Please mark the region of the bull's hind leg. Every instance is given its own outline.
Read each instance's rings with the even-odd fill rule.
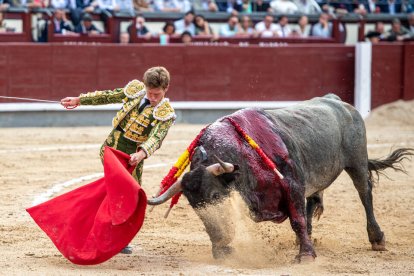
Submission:
[[[322,191],[311,195],[312,196],[306,198],[306,206],[307,226],[307,231],[309,236],[311,236],[312,232],[312,223],[313,217],[317,218],[318,221],[324,210],[323,203],[323,191]]]
[[[369,178],[368,169],[367,164],[359,166],[358,168],[345,168],[346,171],[350,176],[353,181],[354,185],[358,192],[363,205],[365,209],[367,221],[367,229],[369,240],[372,245],[372,249],[376,251],[382,251],[386,250],[385,245],[385,238],[384,234],[381,230],[375,218],[373,209],[372,190],[372,184]]]
[[[310,240],[312,240],[311,235],[312,237],[312,233],[313,227],[312,225],[314,216],[318,221],[324,210],[323,201],[323,191],[320,192],[316,193],[306,198],[306,216],[307,232]],[[300,245],[300,239],[298,235],[296,237],[296,245]]]

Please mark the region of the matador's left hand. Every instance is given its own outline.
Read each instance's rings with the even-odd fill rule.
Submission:
[[[139,151],[130,155],[131,157],[129,161],[129,165],[134,166],[141,162],[141,161],[147,157],[145,152],[143,150],[139,150]]]

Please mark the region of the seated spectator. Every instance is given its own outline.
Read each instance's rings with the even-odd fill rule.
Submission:
[[[408,29],[412,38],[414,38],[414,12],[413,12],[408,15]]]
[[[55,9],[68,9],[75,8],[76,3],[74,1],[64,0],[51,0],[51,7]]]
[[[239,12],[243,13],[247,13],[248,14],[252,13],[252,5],[251,0],[242,0],[242,1]]]
[[[220,36],[229,37],[234,36],[238,34],[241,28],[240,26],[238,17],[234,15],[231,15],[228,20],[227,24],[221,26],[220,31]]]
[[[166,22],[162,30],[164,32],[160,33],[166,35],[170,36],[175,34],[175,25],[171,22]]]
[[[340,1],[336,2],[331,2],[330,5],[333,8],[334,12],[334,13],[342,15],[349,13],[352,13],[357,7],[358,6],[352,3],[354,2],[348,1]],[[331,13],[333,12],[328,12]]]
[[[154,6],[153,6],[155,11],[168,12],[180,12],[185,13],[191,10],[191,4],[189,0],[154,0]]]
[[[380,33],[379,34],[379,39],[382,41],[386,40],[387,37],[386,36],[384,23],[380,21],[376,22],[375,25],[374,32]]]
[[[127,13],[133,15],[135,15],[134,10],[134,6],[132,0],[115,0],[115,4],[117,11],[121,12],[122,13]]]
[[[403,40],[405,36],[409,35],[409,30],[402,26],[400,21],[398,18],[394,18],[392,22],[392,26],[388,33],[386,35],[386,40],[389,41],[399,41]]]
[[[381,13],[384,13],[393,15],[402,12],[402,5],[400,0],[389,0],[384,3],[381,3],[380,8]]]
[[[0,12],[5,11],[10,7],[10,5],[9,0],[5,0],[7,1],[0,1]]]
[[[194,12],[190,11],[186,12],[183,18],[174,22],[175,28],[176,33],[179,34],[183,33],[184,31],[188,31],[192,34],[190,35],[195,35],[195,26],[193,22],[194,22]]]
[[[74,25],[77,26],[80,22],[83,13],[91,13],[94,11],[98,4],[98,2],[94,0],[70,0],[72,4],[72,1],[76,3],[74,9],[71,4],[72,9],[71,7],[70,11],[71,19]]]
[[[298,28],[294,29],[291,34],[292,37],[303,37],[301,38],[307,37],[309,36],[308,23],[308,17],[305,15],[303,15],[299,18],[298,23]]]
[[[380,6],[377,2],[377,0],[358,0],[359,4],[354,10],[354,12],[358,14],[365,15],[371,13],[380,13]]]
[[[371,31],[367,33],[365,37],[373,44],[380,42],[380,38],[381,34],[379,32],[373,31]]]
[[[255,12],[271,12],[270,4],[269,3],[264,1],[265,0],[254,0],[254,2],[252,4],[252,11]]]
[[[403,12],[408,13],[413,13],[414,11],[414,2],[410,0],[403,0],[402,7]]]
[[[66,15],[64,11],[59,9],[56,9],[54,13],[53,19],[54,33],[61,34],[72,34],[74,30],[72,23],[66,18]]]
[[[297,12],[298,11],[298,7],[292,2],[288,0],[273,0],[270,4],[270,6],[272,10],[274,13],[283,14],[293,14]]]
[[[279,19],[277,34],[280,38],[281,37],[285,38],[290,36],[291,32],[291,30],[289,26],[288,25],[288,17],[284,15],[282,15]]]
[[[298,13],[299,12],[303,14],[318,14],[322,12],[321,8],[315,0],[294,0],[293,2],[295,3],[298,9]]]
[[[241,26],[239,33],[239,35],[247,36],[251,36],[255,35],[255,31],[253,27],[253,23],[250,17],[251,16],[243,15],[245,16],[242,16],[240,27]]]
[[[151,34],[148,29],[145,25],[145,18],[142,16],[137,16],[135,21],[136,27],[136,34],[138,37],[142,37],[146,39],[150,39],[152,35]],[[131,33],[131,29],[132,25],[129,25],[127,29],[129,34]]]
[[[213,35],[213,31],[211,27],[207,21],[205,20],[204,16],[200,15],[196,15],[195,18],[194,23],[195,21],[195,34],[198,35]]]
[[[22,2],[21,0],[4,0],[0,1],[0,11],[5,11],[10,7],[25,7],[26,3],[26,1]]]
[[[119,7],[116,2],[116,0],[97,0],[97,7],[102,11],[107,11],[111,13],[118,11],[119,11]],[[105,17],[104,19],[106,19]]]
[[[22,3],[26,3],[22,5],[30,9],[45,8],[49,6],[49,0],[27,0],[26,2],[24,1],[19,2]]]
[[[122,32],[120,33],[119,42],[121,44],[129,44],[130,42],[130,37],[129,33]]]
[[[133,5],[135,10],[139,12],[151,12],[155,10],[150,6],[150,5],[148,1],[144,0],[133,0]]]
[[[238,12],[242,11],[242,6],[243,0],[220,0],[222,1],[217,1],[218,10],[222,12],[226,12],[231,14],[233,15],[237,15],[238,13]]]
[[[79,24],[75,27],[75,31],[76,33],[85,34],[99,34],[100,32],[92,22],[92,18],[90,14],[87,13],[83,15],[80,24]]]
[[[311,35],[317,37],[329,38],[332,37],[332,23],[329,22],[329,15],[326,13],[322,13],[319,17],[319,22],[312,26],[311,31]]]
[[[0,33],[5,33],[6,31],[6,25],[4,21],[4,15],[1,11],[0,13]]]
[[[267,14],[264,19],[264,20],[256,24],[255,29],[258,36],[263,38],[268,37],[277,37],[278,35],[277,33],[279,29],[277,25],[278,24],[272,23],[274,22],[274,18],[273,15],[269,14]]]
[[[218,7],[215,1],[216,0],[193,0],[193,7],[195,11],[213,12],[217,12],[218,11]]]
[[[181,41],[181,43],[186,44],[191,44],[192,42],[192,36],[190,32],[188,31],[184,31],[181,35],[180,37]]]

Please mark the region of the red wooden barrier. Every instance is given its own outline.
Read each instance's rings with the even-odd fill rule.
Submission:
[[[212,100],[234,101],[303,100],[330,92],[335,92],[348,102],[353,101],[354,73],[354,47],[331,45],[309,45],[286,47],[188,46],[181,45],[171,46],[107,45],[73,45],[47,44],[45,45],[0,45],[0,67],[3,72],[1,76],[1,94],[50,99],[59,99],[64,96],[77,95],[82,92],[122,87],[131,79],[140,78],[148,67],[162,65],[170,70],[172,77],[171,89],[168,94],[171,99],[180,101],[191,100],[199,101]]]
[[[388,103],[403,98],[404,65],[403,66],[404,56],[404,48],[402,43],[383,43],[381,44],[373,45],[372,52],[372,81],[371,85],[372,91],[372,107],[374,108],[385,103]]]
[[[82,92],[122,87],[130,80],[136,78],[141,79],[145,70],[152,66],[163,65],[171,71],[172,81],[168,96],[175,101],[273,101],[302,100],[332,92],[338,94],[343,100],[352,103],[354,92],[354,47],[335,44],[319,44],[293,45],[285,47],[261,47],[257,46],[241,47],[231,45],[227,46],[196,46],[174,45],[165,46],[136,44],[132,45],[103,44],[99,45],[31,44],[14,44],[0,44],[0,95],[41,98],[58,100],[64,96],[77,95]],[[414,44],[394,44],[373,45],[372,82],[372,103],[373,107],[402,98],[407,99],[414,99],[414,83],[412,72],[414,61]]]
[[[411,43],[406,43],[404,46],[404,73],[403,94],[403,99],[405,100],[409,100],[414,99],[414,42],[409,42]]]

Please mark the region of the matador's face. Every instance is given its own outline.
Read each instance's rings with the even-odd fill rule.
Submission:
[[[148,88],[146,89],[146,93],[147,97],[150,101],[151,106],[155,106],[160,103],[163,98],[164,98],[165,94],[168,89],[168,86],[166,89],[160,88]]]

